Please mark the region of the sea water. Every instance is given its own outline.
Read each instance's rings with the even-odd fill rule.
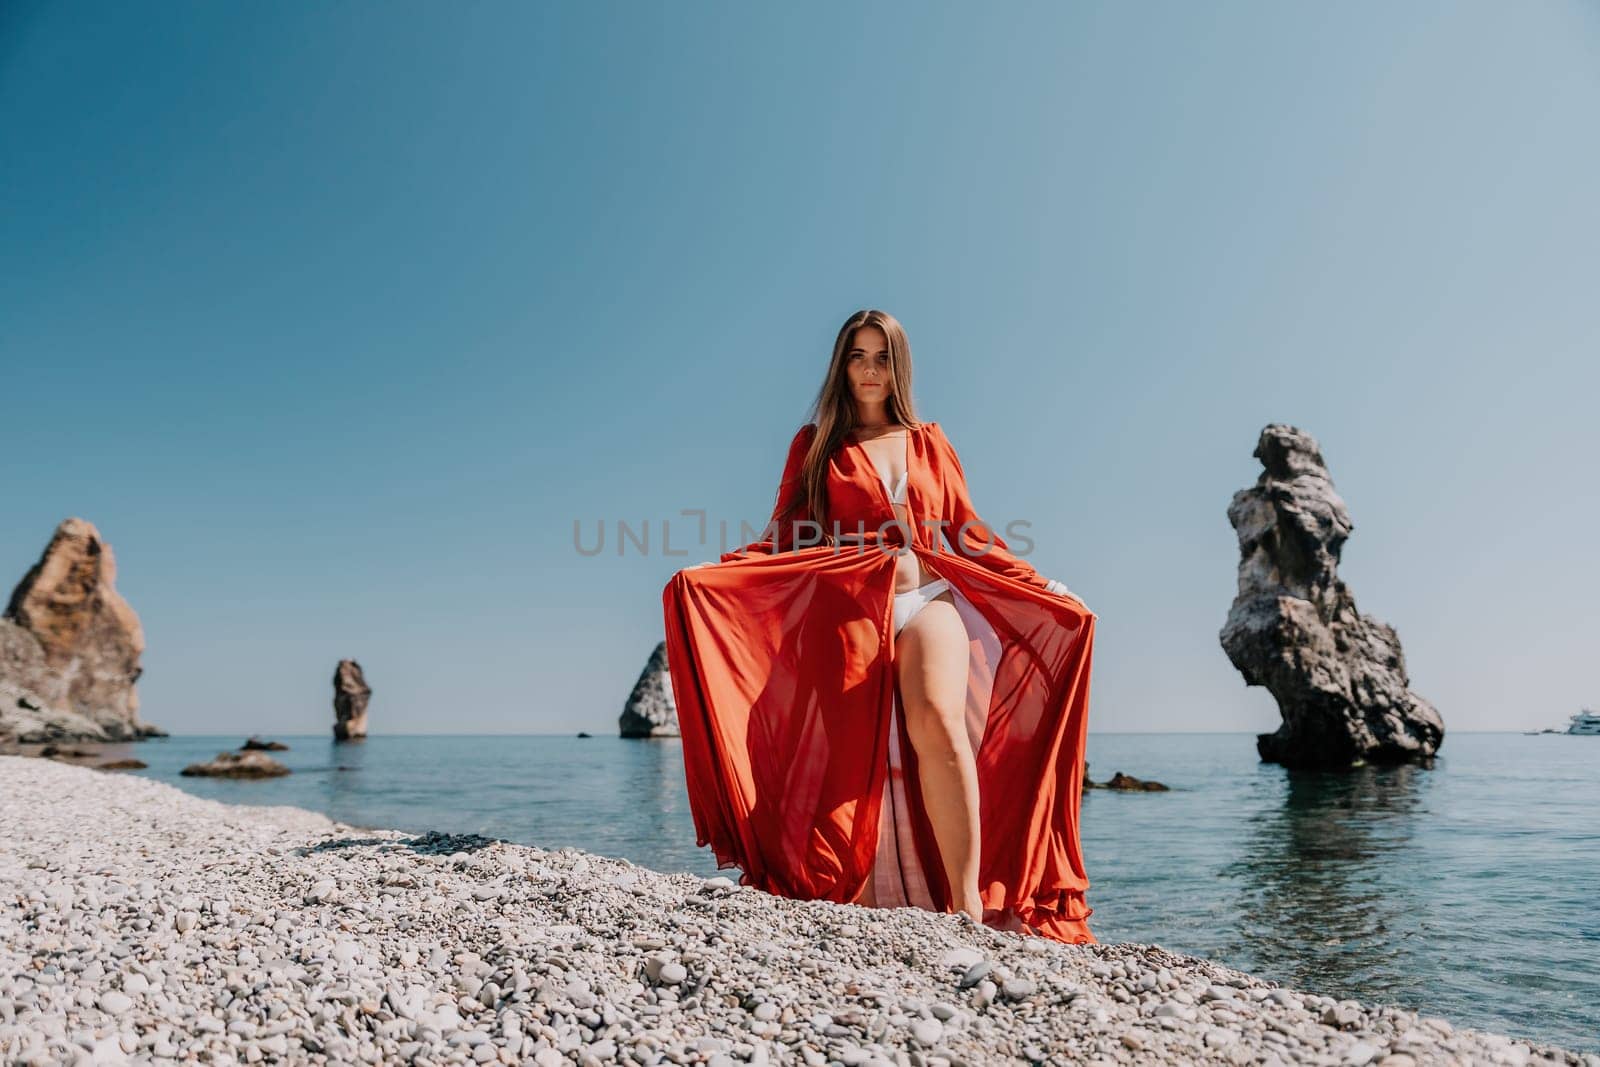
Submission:
[[[1365,768],[1345,773],[1298,772],[1258,761],[1252,734],[1090,734],[1090,777],[1102,781],[1118,770],[1169,785],[1169,792],[1123,793],[1093,790],[1082,801],[1082,833],[1094,933],[1103,942],[1136,941],[1209,958],[1299,989],[1422,1010],[1464,1025],[1600,1052],[1600,737],[1490,733],[1450,733],[1433,767]],[[527,735],[380,736],[338,746],[327,737],[277,737],[292,747],[275,755],[294,771],[282,779],[239,781],[179,777],[181,767],[240,745],[239,736],[160,738],[114,750],[149,762],[146,774],[202,796],[235,803],[297,805],[357,826],[478,834],[547,847],[574,846],[666,871],[716,874],[710,851],[695,848],[679,742]]]

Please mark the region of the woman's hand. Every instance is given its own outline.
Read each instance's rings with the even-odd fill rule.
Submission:
[[[1080,597],[1074,593],[1061,581],[1054,579],[1048,579],[1046,586],[1047,591],[1071,598],[1076,601],[1092,614],[1095,614]]]

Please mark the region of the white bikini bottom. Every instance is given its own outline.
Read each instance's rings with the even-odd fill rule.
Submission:
[[[896,637],[902,629],[923,607],[950,587],[947,579],[939,578],[919,587],[894,595],[893,610],[893,632]]]

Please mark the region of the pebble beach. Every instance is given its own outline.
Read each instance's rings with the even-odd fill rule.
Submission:
[[[1285,988],[1214,963],[1141,944],[1071,946],[995,932],[957,916],[785,900],[722,879],[663,874],[574,850],[549,851],[499,840],[351,827],[299,808],[237,806],[197,798],[165,783],[33,758],[0,755],[0,1064],[84,1063],[739,1064],[949,1065],[1002,1063],[1360,1065],[1556,1063],[1600,1067],[1600,1057],[1474,1030],[1416,1011]]]

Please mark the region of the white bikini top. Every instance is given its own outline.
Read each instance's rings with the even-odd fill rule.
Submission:
[[[902,504],[906,502],[906,490],[908,471],[903,472],[895,486],[891,487],[886,477],[882,479],[886,491],[892,503]]]

